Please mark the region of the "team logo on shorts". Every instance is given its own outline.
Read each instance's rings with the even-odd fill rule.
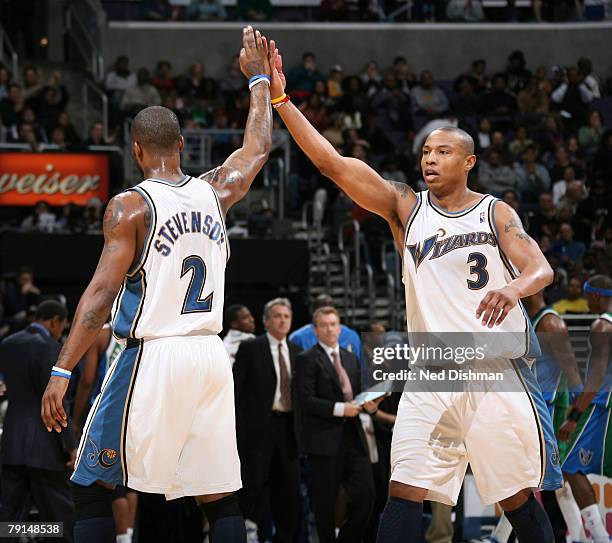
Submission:
[[[593,456],[593,451],[580,448],[579,453],[579,458],[580,462],[583,466],[587,466],[591,463]]]
[[[558,449],[555,445],[550,455],[550,459],[551,465],[555,467],[559,465],[559,454]]]
[[[89,467],[95,467],[99,465],[103,468],[110,468],[117,462],[117,451],[107,448],[99,450],[95,443],[89,438],[89,442],[94,450],[87,454],[87,463]]]

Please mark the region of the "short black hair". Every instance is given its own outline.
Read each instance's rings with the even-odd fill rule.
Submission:
[[[54,300],[45,300],[39,304],[36,310],[35,317],[35,321],[47,321],[52,319],[57,316],[62,320],[67,319],[68,313],[66,306],[58,301]]]
[[[308,52],[304,52],[302,56],[302,61],[306,60],[306,59],[311,57],[314,59],[316,59],[316,57],[314,53],[310,51],[306,51]]]
[[[449,126],[438,128],[432,131],[432,133],[437,131],[448,132],[452,133],[456,135],[461,139],[467,154],[468,155],[473,155],[475,151],[475,146],[473,138],[465,131],[456,127]]]
[[[178,147],[181,134],[179,121],[175,113],[171,110],[162,106],[151,106],[140,111],[133,120],[131,128],[131,133],[133,141],[137,141],[142,147],[155,152],[164,152],[169,153],[178,152]]]
[[[226,322],[229,326],[236,321],[239,312],[247,307],[243,304],[235,304],[226,308],[225,314]]]
[[[323,293],[318,295],[315,299],[313,303],[313,312],[322,307],[336,307],[332,297],[328,293]]]

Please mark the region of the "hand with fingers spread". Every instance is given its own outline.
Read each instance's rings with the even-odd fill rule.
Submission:
[[[239,60],[242,73],[249,79],[257,75],[271,75],[271,70],[269,61],[268,46],[267,39],[261,35],[259,31],[255,31],[250,25],[243,29],[243,46],[241,50]]]
[[[67,427],[67,417],[63,405],[63,399],[69,384],[69,379],[62,377],[52,376],[49,381],[42,398],[41,407],[41,416],[44,424],[48,432],[54,430],[59,433],[62,429]]]
[[[495,325],[500,325],[504,320],[512,309],[516,306],[519,300],[519,291],[510,284],[501,289],[489,291],[482,300],[479,305],[476,312],[476,318],[480,319],[482,317],[481,325],[491,328]]]

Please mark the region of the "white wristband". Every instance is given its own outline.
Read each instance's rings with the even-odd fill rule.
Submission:
[[[259,83],[264,82],[266,82],[270,87],[270,81],[266,78],[262,77],[262,78],[256,80],[249,84],[249,90],[252,90],[253,87]]]
[[[72,372],[68,370],[55,366],[52,367],[52,372],[54,371],[60,373],[69,377],[72,375]]]

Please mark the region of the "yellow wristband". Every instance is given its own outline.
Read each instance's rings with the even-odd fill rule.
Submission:
[[[281,102],[287,97],[285,93],[284,92],[281,96],[271,100],[271,104],[273,105]]]

